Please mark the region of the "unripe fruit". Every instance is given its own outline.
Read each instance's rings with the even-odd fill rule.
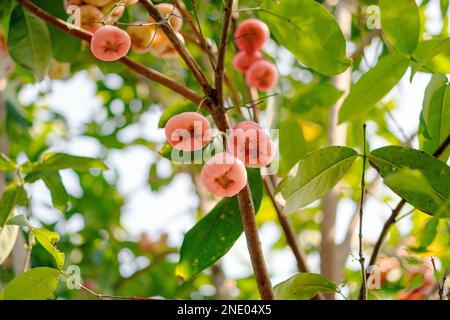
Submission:
[[[125,9],[124,5],[117,5],[110,16],[106,21],[107,24],[113,24],[119,20],[122,16],[125,10]],[[115,6],[116,2],[116,0],[114,0],[109,3],[101,8],[103,15],[105,15]]]
[[[246,186],[247,180],[247,173],[244,164],[238,159],[228,153],[219,153],[205,163],[202,169],[201,174],[202,183],[206,187],[208,191],[215,195],[225,197],[231,197],[237,194]]]
[[[109,0],[82,0],[86,3],[90,5],[92,5],[98,7],[102,7],[109,3],[111,1]]]
[[[175,31],[180,31],[182,27],[183,23],[183,21],[181,17],[181,13],[179,11],[174,5],[167,3],[161,3],[156,5],[157,8],[162,18],[170,20],[169,21],[169,23]],[[149,17],[148,21],[155,24],[155,20],[151,17]]]
[[[152,26],[139,26],[128,26],[127,31],[131,39],[131,49],[138,53],[145,53],[149,52],[150,48],[152,45],[153,36],[154,32]]]
[[[102,27],[95,32],[92,38],[91,43],[91,50],[95,57],[101,60],[106,61],[113,61],[118,60],[125,56],[128,52],[131,45],[131,41],[130,37],[127,32],[117,27],[108,25]]]
[[[94,6],[90,5],[84,5],[80,7],[81,25],[82,29],[84,29],[94,33],[96,31],[101,27],[102,27],[102,24],[95,21],[99,21],[103,18],[103,14],[100,9]]]
[[[234,68],[238,70],[239,72],[244,73],[249,69],[252,64],[259,60],[263,59],[263,55],[260,51],[256,51],[252,53],[249,53],[245,51],[239,51],[235,56],[233,60],[233,64]]]
[[[168,142],[174,149],[185,151],[193,151],[198,150],[209,144],[211,137],[211,129],[209,121],[199,113],[195,112],[185,112],[170,118],[165,127],[165,135]]]
[[[165,35],[166,34],[161,34],[161,38],[159,38],[157,42],[153,45],[151,50],[153,54],[157,57],[162,58],[172,58],[177,56],[177,52],[175,48],[170,41]],[[180,33],[176,32],[177,37],[178,37],[182,44],[186,44],[184,38]]]
[[[274,148],[273,143],[270,137],[258,123],[251,121],[245,121],[238,124],[231,132],[227,140],[227,151],[242,161],[247,167],[260,168],[269,165],[273,159],[274,153]]]
[[[260,20],[256,19],[249,19],[240,23],[235,30],[234,37],[237,47],[241,50],[251,53],[262,49],[269,37],[270,32],[266,24]]]
[[[261,91],[267,91],[273,88],[276,84],[278,80],[278,73],[275,65],[268,61],[264,60],[260,60],[251,65],[247,71],[245,75],[245,81],[248,86],[255,88]]]

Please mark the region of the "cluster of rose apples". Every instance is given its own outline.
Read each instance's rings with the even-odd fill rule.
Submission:
[[[104,61],[114,61],[123,57],[129,52],[130,48],[137,53],[145,53],[150,52],[160,58],[168,58],[176,56],[177,52],[165,34],[159,27],[155,20],[150,16],[146,22],[137,22],[132,25],[129,25],[126,31],[114,26],[123,14],[126,6],[136,4],[139,0],[121,0],[118,4],[117,0],[65,0],[65,9],[68,10],[71,6],[75,6],[79,7],[81,28],[94,33],[91,43],[91,50],[95,57]],[[179,11],[174,5],[166,3],[161,3],[156,5],[161,16],[168,21],[174,30],[180,41],[184,43],[184,39],[180,32],[183,24],[183,20]]]
[[[125,5],[135,5],[139,0],[121,0],[121,4],[117,6],[117,0],[64,0],[64,4],[66,11],[71,6],[77,6],[80,10],[81,28],[94,33],[104,25],[100,21],[108,14],[109,16],[104,23],[111,25],[118,21],[125,11]]]
[[[229,133],[226,138],[226,151],[217,154],[205,162],[201,172],[202,183],[212,194],[223,197],[232,197],[241,191],[247,185],[247,173],[245,167],[260,168],[269,165],[273,158],[274,154],[274,148],[273,143],[268,133],[257,123],[252,121],[243,121],[236,125]],[[213,138],[209,121],[202,114],[195,112],[185,112],[170,118],[165,127],[165,135],[168,142],[175,149],[189,152],[199,150],[208,145]]]
[[[263,91],[267,91],[271,89],[276,85],[278,78],[278,73],[274,64],[264,59],[261,49],[262,49],[269,38],[269,29],[265,23],[260,20],[252,18],[244,21],[239,24],[236,29],[234,35],[235,42],[239,50],[236,54],[233,60],[233,66],[239,71],[245,75],[245,81],[248,86]]]

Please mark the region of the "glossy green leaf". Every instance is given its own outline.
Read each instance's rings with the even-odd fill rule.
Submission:
[[[312,0],[286,0],[280,1],[266,0],[261,5],[262,10],[258,11],[261,19],[267,23],[271,32],[277,41],[289,50],[303,63],[310,68],[326,75],[332,75],[339,74],[346,70],[351,64],[351,60],[346,57],[346,46],[345,39],[334,17],[324,6],[317,2]]]
[[[298,159],[302,158],[308,150],[308,146],[304,138],[303,134],[302,129],[298,120],[294,117],[289,117],[281,121],[279,127],[279,134],[280,164],[280,168],[281,172],[286,173],[298,162]],[[295,143],[291,142],[295,141]]]
[[[0,227],[4,226],[6,221],[15,207],[18,201],[19,197],[21,193],[21,187],[18,186],[14,184],[10,184],[4,191],[0,200]]]
[[[384,33],[393,46],[401,53],[410,56],[412,55],[418,45],[420,32],[420,17],[418,8],[414,0],[381,0],[379,3],[382,27]]]
[[[6,287],[2,290],[1,295],[4,300],[43,300],[48,299],[52,295],[58,284],[58,280],[60,272],[58,270],[46,267],[38,267],[21,274],[8,283]]]
[[[352,87],[339,112],[339,123],[353,120],[358,118],[365,114],[375,105],[386,96],[395,85],[400,81],[408,67],[409,63],[409,59],[397,53],[393,53],[379,60],[377,64],[360,78]]]
[[[5,225],[2,227],[0,227],[0,265],[4,262],[11,252],[13,248],[16,241],[19,230],[19,227],[14,225]],[[11,214],[11,216],[15,216],[17,210],[13,210]]]
[[[427,223],[420,238],[420,243],[419,248],[423,250],[426,250],[431,243],[433,242],[437,235],[439,222],[439,218],[433,217]]]
[[[446,52],[450,50],[450,38],[449,38],[442,40],[433,45],[421,59],[416,63],[412,69],[410,80],[412,81],[413,78],[417,71],[420,70],[428,64],[432,60],[439,55]]]
[[[429,84],[426,89],[423,103],[423,107],[421,115],[422,122],[420,123],[421,143],[421,147],[426,153],[433,154],[441,144],[450,134],[450,87],[446,76],[438,74],[433,76]],[[447,159],[450,150],[443,154],[442,159]]]
[[[5,155],[2,153],[0,153],[0,171],[13,171],[17,170],[17,165],[10,159]]]
[[[44,229],[38,229],[32,228],[31,231],[37,240],[45,249],[48,252],[54,257],[58,268],[61,269],[64,267],[65,255],[57,249],[56,244],[60,239],[60,237],[58,233]]]
[[[62,179],[58,171],[49,171],[45,172],[41,172],[34,174],[30,174],[26,176],[26,182],[30,183],[34,182],[39,179],[43,181],[49,190],[51,195],[52,201],[54,207],[59,210],[63,213],[67,210],[68,207],[69,197],[62,181]]]
[[[176,271],[177,276],[185,280],[189,280],[193,276],[210,266],[220,258],[225,255],[242,233],[243,229],[237,196],[230,198],[225,198],[218,203],[214,208],[191,229],[187,232],[184,238],[180,253],[180,260],[177,266]],[[259,170],[253,169],[248,169],[248,181],[252,192],[252,196],[256,213],[259,208],[262,198],[262,181]]]
[[[48,70],[52,56],[50,34],[45,22],[21,6],[16,6],[11,15],[8,38],[8,43],[9,53],[16,63],[29,70],[33,73],[38,80],[42,80],[45,76]]]
[[[420,72],[431,73],[441,73],[443,74],[450,73],[450,49],[435,56],[424,65],[424,67],[419,70]],[[430,39],[432,40],[421,41],[413,55],[414,60],[418,61],[422,60],[425,55],[435,46],[444,39]]]
[[[310,273],[298,273],[287,280],[282,282],[274,287],[275,296],[277,300],[308,300],[320,293],[336,292],[336,285],[326,277],[320,274]]]
[[[47,153],[39,162],[30,162],[24,163],[21,167],[21,171],[26,174],[32,175],[50,171],[56,171],[66,169],[72,169],[78,171],[86,171],[90,169],[98,169],[103,170],[107,169],[106,165],[104,164],[102,160],[93,158],[83,157],[76,156],[62,153]]]
[[[347,147],[331,146],[317,150],[306,155],[293,167],[286,178],[278,185],[276,197],[277,201],[285,207],[285,211],[287,214],[296,212],[315,201],[319,199],[335,186],[337,182],[341,180],[358,156],[356,151]]]
[[[336,104],[336,103],[343,94],[343,91],[339,90],[334,86],[328,82],[326,83],[321,83],[309,86],[303,90],[300,90],[295,97],[292,102],[292,111],[300,113],[305,113],[316,108],[323,107],[330,107]]]
[[[393,146],[389,146],[375,150],[369,154],[369,162],[380,174],[385,179],[385,183],[389,188],[416,208],[426,213],[433,215],[438,213],[445,217],[450,217],[450,208],[449,204],[450,188],[450,167],[443,162],[424,152],[408,148]],[[417,189],[418,187],[423,188],[428,187],[422,183],[412,182],[412,177],[404,181],[394,180],[388,176],[405,169],[416,170],[425,178],[429,186],[429,191],[422,189]]]

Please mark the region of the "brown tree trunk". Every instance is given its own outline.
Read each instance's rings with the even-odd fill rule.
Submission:
[[[329,192],[323,199],[323,218],[321,228],[321,232],[322,238],[320,251],[321,263],[321,272],[332,280],[338,282],[342,280],[343,270],[338,270],[338,265],[337,246],[335,242],[335,235],[337,206],[339,201],[340,188],[339,184]],[[350,88],[351,82],[351,67],[347,71],[333,78],[333,84],[339,89],[345,92],[343,96],[331,110],[329,115],[328,138],[330,145],[346,145],[346,125],[338,125],[338,114],[344,100]],[[349,0],[341,0],[336,7],[335,13],[336,19],[346,39],[350,39],[352,15],[348,9],[349,5]],[[328,294],[326,299],[334,299],[334,294]]]

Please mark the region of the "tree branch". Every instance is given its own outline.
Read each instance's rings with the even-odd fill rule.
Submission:
[[[215,84],[217,92],[217,96],[219,104],[219,107],[223,108],[224,107],[223,103],[224,99],[223,91],[224,69],[224,64],[229,33],[231,22],[233,0],[226,0],[224,11],[223,23],[220,41],[216,67],[215,72]]]
[[[199,94],[156,71],[134,61],[126,57],[124,57],[118,61],[125,65],[135,72],[142,75],[150,80],[154,81],[168,88],[198,105],[203,98]],[[92,35],[90,32],[76,28],[72,25],[70,25],[64,21],[53,16],[34,4],[29,0],[17,0],[19,3],[37,16],[53,26],[75,37],[87,42],[91,42]]]
[[[386,237],[392,225],[394,225],[398,216],[406,203],[406,202],[403,198],[398,204],[392,211],[391,215],[385,223],[377,241],[375,245],[367,268],[374,266],[376,262],[380,251]],[[450,134],[441,144],[438,148],[433,154],[434,157],[439,158],[443,154],[450,144]],[[360,294],[360,298],[363,293],[361,287]],[[367,274],[366,277],[367,279]]]
[[[162,17],[156,6],[149,0],[139,0],[141,4],[145,7],[151,17],[159,24],[161,28],[168,38],[174,47],[186,64],[202,87],[206,95],[210,95],[212,90],[209,84],[200,67],[185,46],[180,40],[173,29],[168,21]]]
[[[367,300],[366,274],[365,267],[365,259],[363,253],[363,236],[362,232],[363,224],[364,200],[366,183],[365,185],[365,175],[367,158],[366,149],[366,145],[367,141],[366,136],[366,124],[364,124],[363,129],[364,130],[363,159],[362,173],[361,182],[361,195],[359,208],[359,260],[361,267],[361,277],[362,281],[361,288],[362,294],[361,292],[360,300]]]

